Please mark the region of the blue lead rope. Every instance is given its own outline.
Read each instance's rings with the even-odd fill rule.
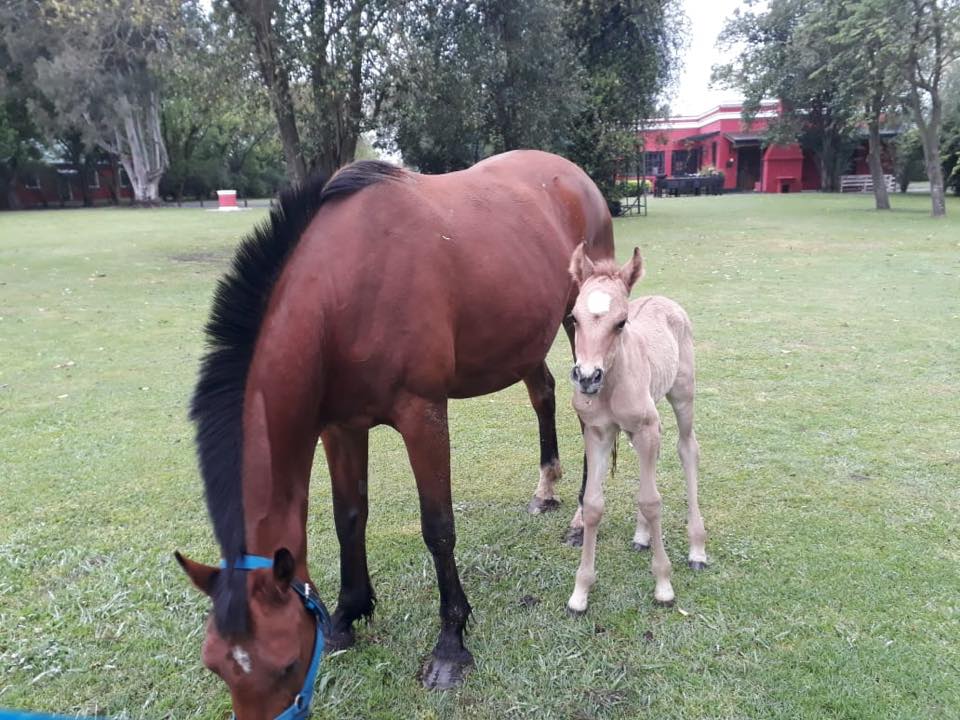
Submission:
[[[306,610],[314,616],[316,621],[316,638],[311,662],[301,690],[296,696],[292,704],[274,720],[305,720],[309,715],[315,681],[321,662],[324,646],[324,630],[330,620],[328,611],[310,584],[294,579],[289,585],[299,596]],[[267,557],[252,555],[244,555],[231,563],[235,570],[249,570],[268,569],[273,567],[273,560]],[[221,559],[220,568],[228,568],[228,562]],[[0,720],[5,720],[1,714]],[[236,720],[235,714],[231,717]]]

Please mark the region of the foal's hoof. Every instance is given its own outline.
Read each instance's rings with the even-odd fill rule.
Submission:
[[[347,649],[355,644],[355,635],[352,626],[344,630],[331,629],[329,632],[324,634],[324,639],[325,649],[330,652]]]
[[[688,564],[689,568],[695,571],[701,571],[706,569],[709,567],[708,563],[704,561],[700,561],[688,560]]]
[[[530,502],[527,507],[528,513],[534,515],[554,511],[560,507],[560,502],[554,498],[543,499],[535,496]]]
[[[571,547],[581,547],[583,543],[583,527],[578,528],[569,527],[564,540],[565,544]]]
[[[669,607],[673,607],[675,603],[675,597],[668,600],[659,600],[655,598],[654,601],[654,605],[661,607],[667,608]]]
[[[474,663],[472,656],[468,651],[464,650],[464,654],[458,658],[452,659],[441,658],[431,655],[420,671],[419,677],[424,687],[431,690],[445,690],[455,688],[462,685],[468,672]]]
[[[567,605],[566,610],[567,615],[573,618],[579,618],[583,617],[586,613],[588,609],[578,610],[574,609]]]
[[[631,546],[634,551],[644,551],[650,549],[650,545],[636,542],[632,542],[632,546]]]

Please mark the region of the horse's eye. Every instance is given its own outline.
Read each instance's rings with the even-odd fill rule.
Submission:
[[[287,665],[283,670],[281,674],[283,677],[287,677],[293,674],[299,664],[299,659]]]
[[[628,320],[624,319],[616,324],[615,328],[617,332],[619,332],[623,330],[627,321]]]
[[[577,325],[577,320],[572,314],[567,316],[569,317],[567,318],[572,325]]]

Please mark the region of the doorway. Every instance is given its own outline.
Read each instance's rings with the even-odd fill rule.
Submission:
[[[753,191],[756,183],[761,180],[762,166],[762,151],[758,144],[757,146],[740,147],[737,151],[738,155],[737,166],[737,188],[742,191]]]

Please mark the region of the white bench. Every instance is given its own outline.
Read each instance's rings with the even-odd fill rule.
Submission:
[[[873,192],[873,184],[872,175],[868,174],[860,174],[856,175],[840,175],[840,192]],[[896,191],[896,181],[895,176],[888,174],[884,174],[884,180],[887,190],[892,193]]]

